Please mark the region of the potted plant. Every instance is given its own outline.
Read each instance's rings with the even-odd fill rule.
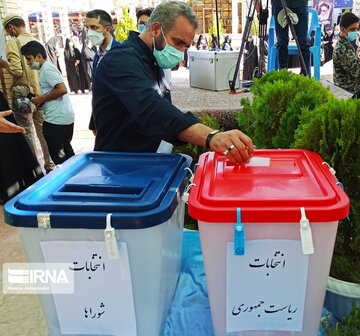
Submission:
[[[338,319],[348,313],[356,299],[360,299],[360,100],[341,100],[336,98],[318,82],[313,79],[293,74],[284,70],[277,72],[272,72],[255,81],[254,85],[251,89],[254,95],[254,100],[245,99],[241,101],[243,108],[237,115],[237,120],[241,129],[246,129],[247,134],[252,137],[258,148],[300,148],[309,150],[319,153],[322,157],[336,172],[336,176],[350,198],[350,214],[348,218],[340,222],[336,239],[328,286],[326,306]],[[347,297],[346,310],[334,310],[328,306],[333,294],[341,288],[345,280]],[[332,288],[334,282],[337,289]]]

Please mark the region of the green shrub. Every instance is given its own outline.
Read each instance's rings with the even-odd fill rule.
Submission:
[[[253,101],[247,98],[241,100],[242,109],[236,116],[240,129],[246,129],[247,134],[252,138],[254,143],[260,148],[288,148],[293,146],[294,142],[294,134],[299,124],[299,119],[302,112],[305,108],[312,110],[317,106],[327,101],[332,96],[330,92],[314,79],[291,73],[285,70],[271,72],[254,81],[251,91],[254,95]]]
[[[327,103],[320,105],[313,110],[305,110],[301,117],[300,125],[295,134],[295,147],[310,150],[319,153],[324,160],[332,167],[336,170],[336,176],[343,185],[346,192],[350,199],[350,214],[348,218],[340,222],[337,234],[336,241],[330,273],[333,277],[352,282],[360,283],[360,100],[339,100],[333,97]]]
[[[342,321],[337,323],[336,326],[333,326],[328,316],[321,324],[324,332],[324,336],[360,336],[360,307],[355,305],[354,305],[350,314],[343,319]]]

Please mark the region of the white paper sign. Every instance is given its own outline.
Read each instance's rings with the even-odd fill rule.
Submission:
[[[246,252],[244,256],[234,256],[233,242],[227,244],[226,298],[226,332],[257,330],[302,331],[308,268],[309,256],[303,255],[300,241],[288,240],[252,240],[246,242]]]
[[[71,263],[75,282],[74,293],[66,295],[53,295],[61,332],[67,334],[110,335],[123,335],[136,336],[136,322],[128,255],[126,243],[118,243],[120,259],[110,261],[107,257],[105,242],[93,241],[42,241],[41,246],[45,262],[66,262]]]

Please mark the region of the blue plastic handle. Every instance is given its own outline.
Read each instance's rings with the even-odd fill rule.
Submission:
[[[245,255],[245,233],[244,231],[245,227],[243,223],[241,223],[241,209],[237,207],[237,222],[234,226],[234,255],[236,256],[240,256]]]

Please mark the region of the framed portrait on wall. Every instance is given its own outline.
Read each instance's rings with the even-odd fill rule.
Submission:
[[[332,26],[333,24],[332,16],[334,7],[334,0],[314,0],[313,8],[317,10],[319,18],[319,22],[322,27],[328,26]]]

